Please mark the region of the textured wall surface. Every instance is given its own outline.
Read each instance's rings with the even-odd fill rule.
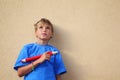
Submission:
[[[0,79],[3,80],[22,80],[22,78],[19,78],[13,68],[15,61],[20,51],[24,44],[25,44],[37,41],[34,35],[34,31],[33,24],[41,18],[44,17],[50,19],[51,21],[54,25],[55,29],[55,33],[54,38],[49,42],[56,46],[60,49],[66,66],[68,70],[68,73],[62,76],[64,80],[120,80],[120,0],[0,0],[0,55]]]

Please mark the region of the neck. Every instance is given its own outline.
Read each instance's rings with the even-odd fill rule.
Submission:
[[[48,44],[48,40],[38,40],[37,43],[43,45],[44,45]]]

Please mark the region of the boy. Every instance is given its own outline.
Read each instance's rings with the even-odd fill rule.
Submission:
[[[47,19],[43,18],[34,25],[35,29],[35,33],[37,40],[37,42],[35,43],[28,44],[23,47],[17,59],[15,64],[14,69],[17,70],[18,76],[20,77],[24,76],[24,80],[61,80],[60,75],[66,72],[66,69],[62,60],[62,57],[59,50],[55,47],[49,44],[48,43],[51,38],[52,38],[54,30],[53,31],[53,26],[51,22]],[[38,59],[33,61],[27,62],[21,62],[21,60],[29,57],[37,56],[38,55],[43,55]],[[49,56],[51,55],[46,53],[50,51],[57,51],[58,53],[51,56]]]

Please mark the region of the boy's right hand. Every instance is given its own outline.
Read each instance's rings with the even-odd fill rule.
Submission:
[[[30,64],[25,66],[19,67],[18,70],[18,75],[21,77],[27,74],[32,71],[32,67],[34,66],[34,68],[41,63],[42,63],[46,60],[50,60],[50,54],[46,54],[49,52],[44,52],[46,53],[43,53],[41,57]]]
[[[44,62],[46,60],[50,60],[50,54],[46,54],[49,52],[45,52],[45,54],[44,52],[40,58],[35,61],[38,61],[40,63]]]

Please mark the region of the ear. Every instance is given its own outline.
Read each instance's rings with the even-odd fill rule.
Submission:
[[[37,31],[34,32],[34,33],[37,38],[38,36],[37,35]]]
[[[53,38],[53,36],[49,37],[52,38]]]
[[[52,33],[50,38],[53,38],[53,33]]]

